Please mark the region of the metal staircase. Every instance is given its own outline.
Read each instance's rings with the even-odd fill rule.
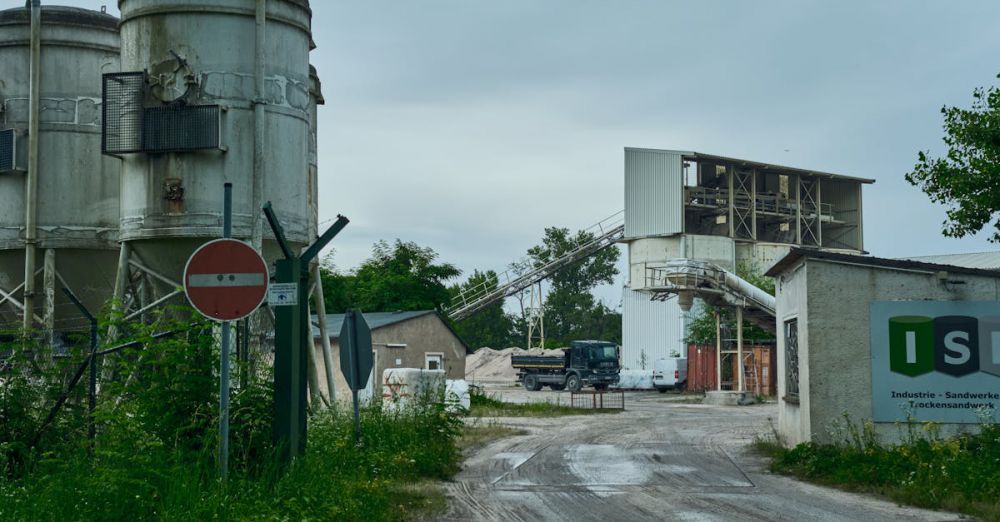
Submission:
[[[472,288],[463,289],[444,310],[445,314],[455,320],[461,320],[498,301],[516,294],[549,277],[562,268],[584,259],[620,241],[624,236],[624,210],[619,212],[586,229],[592,239],[557,258],[521,273],[511,270],[507,270],[499,274],[496,280],[486,281]]]

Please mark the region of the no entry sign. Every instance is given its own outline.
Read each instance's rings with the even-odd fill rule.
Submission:
[[[203,245],[194,252],[187,262],[184,274],[184,288],[189,302],[200,312],[208,318],[220,321],[238,320],[248,315],[260,306],[267,294],[268,284],[268,271],[265,261],[252,247],[241,241],[233,239],[217,239]]]

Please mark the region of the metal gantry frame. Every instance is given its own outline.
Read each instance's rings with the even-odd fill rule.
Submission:
[[[861,186],[872,181],[859,178],[839,178],[835,174],[812,173],[798,169],[756,165],[752,162],[733,161],[722,164],[707,163],[716,168],[717,176],[707,178],[706,185],[684,186],[684,233],[724,236],[738,241],[775,243],[860,251],[863,247],[861,200]],[[706,179],[699,164],[699,183]],[[824,195],[824,191],[833,191],[833,199]],[[845,183],[856,183],[857,187],[851,190]],[[857,195],[852,200],[848,195],[853,191]]]
[[[756,170],[746,168],[734,168],[730,170],[732,178],[732,188],[730,202],[733,217],[732,230],[732,237],[744,239],[756,239]]]
[[[544,306],[542,282],[540,280],[537,284],[530,286],[529,305],[525,310],[528,323],[527,345],[526,349],[539,348],[544,348],[545,339],[544,324]]]
[[[799,242],[804,245],[822,246],[821,191],[821,179],[800,178],[798,183],[799,189],[798,193],[799,197],[798,214]]]

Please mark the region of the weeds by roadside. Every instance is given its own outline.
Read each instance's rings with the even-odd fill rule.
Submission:
[[[831,431],[839,436],[835,444],[804,443],[789,449],[770,438],[754,440],[754,448],[770,458],[772,471],[851,490],[880,494],[898,502],[926,508],[956,511],[972,515],[988,521],[1000,521],[1000,424],[984,424],[978,433],[941,438],[935,424],[911,422],[902,427],[903,442],[899,444],[886,444],[880,441],[871,422],[856,424],[846,417]]]
[[[0,347],[0,353],[8,353],[0,383],[0,520],[406,520],[442,508],[443,497],[420,484],[448,478],[458,470],[462,454],[455,443],[464,425],[460,417],[434,402],[419,403],[401,412],[387,411],[377,402],[362,408],[362,442],[355,443],[352,412],[345,408],[311,414],[306,453],[285,470],[277,469],[271,435],[272,398],[269,376],[263,371],[232,391],[229,483],[219,482],[216,455],[218,346],[209,323],[195,318],[180,324],[130,325],[121,329],[145,342],[144,351],[116,356],[108,367],[113,377],[103,383],[96,413],[97,434],[92,454],[88,451],[86,397],[78,389],[43,433],[41,427],[63,385],[67,369],[83,358],[79,349],[71,353],[73,364],[49,364],[50,357],[19,340]],[[150,335],[154,326],[159,331],[177,328],[183,333],[155,341]]]
[[[549,401],[520,404],[508,403],[499,399],[494,395],[489,395],[478,388],[470,388],[470,408],[467,414],[471,417],[547,417],[604,413],[617,413],[622,410],[602,409],[590,409],[574,408],[570,406],[557,404]]]

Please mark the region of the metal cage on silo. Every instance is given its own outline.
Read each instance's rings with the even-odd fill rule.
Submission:
[[[198,245],[221,236],[223,183],[233,182],[233,236],[239,239],[261,240],[265,257],[272,261],[279,254],[260,209],[263,201],[271,201],[292,244],[305,245],[316,231],[314,182],[310,172],[310,149],[314,134],[309,55],[311,47],[311,12],[306,0],[269,0],[264,3],[264,29],[258,23],[257,3],[246,0],[123,0],[118,3],[121,10],[122,61],[120,74],[105,76],[105,152],[122,158],[121,238],[134,262],[173,281],[180,281],[185,261]]]

